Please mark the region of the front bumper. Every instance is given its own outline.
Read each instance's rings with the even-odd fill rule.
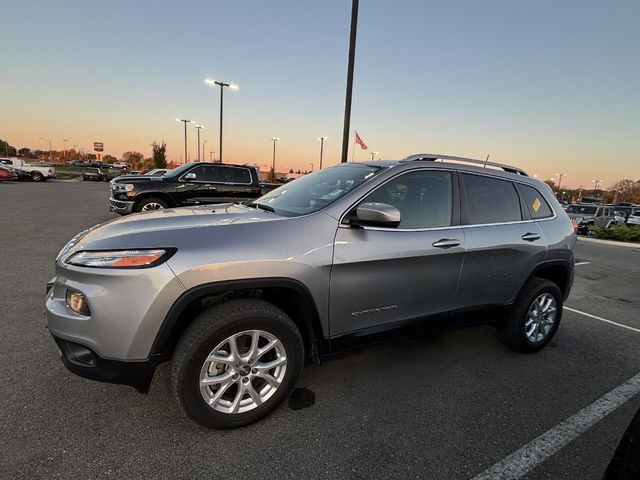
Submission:
[[[124,201],[115,199],[112,197],[109,199],[110,203],[110,211],[115,212],[121,214],[128,214],[132,213],[134,202],[132,201]]]
[[[90,348],[80,344],[68,341],[52,335],[59,348],[62,362],[70,372],[82,377],[98,381],[128,385],[134,387],[139,393],[148,393],[155,369],[159,362],[160,356],[153,356],[146,360],[135,362],[129,362],[105,359],[101,357]]]

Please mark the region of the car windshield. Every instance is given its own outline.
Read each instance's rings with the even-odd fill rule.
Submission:
[[[293,182],[285,184],[254,201],[247,203],[247,205],[272,211],[280,215],[292,217],[313,213],[331,204],[358,186],[372,178],[381,168],[368,165],[349,164],[322,170],[305,176]]]
[[[182,173],[189,169],[193,166],[193,163],[188,163],[173,169],[163,175],[164,176],[172,178],[180,176]]]
[[[566,211],[567,213],[582,214],[595,214],[598,207],[594,206],[588,206],[574,205],[570,205]]]

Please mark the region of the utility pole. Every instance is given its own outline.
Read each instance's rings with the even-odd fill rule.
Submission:
[[[359,4],[359,0],[352,0],[351,22],[347,79],[345,102],[345,107],[342,146],[341,162],[345,164],[348,160],[348,148],[350,133],[351,106],[352,102],[353,79],[355,59],[356,38],[357,30],[357,21]]]
[[[320,155],[319,170],[323,169],[322,168],[323,156],[323,145],[325,140],[329,138],[325,136],[321,137],[320,137],[317,139],[321,142]]]

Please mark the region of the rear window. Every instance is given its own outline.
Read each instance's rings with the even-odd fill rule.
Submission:
[[[536,188],[521,184],[519,186],[525,203],[527,206],[533,219],[541,219],[553,216],[553,211],[542,194]]]
[[[224,167],[223,174],[223,182],[232,183],[251,184],[251,176],[249,171],[247,168],[231,167]]]
[[[461,174],[466,196],[467,224],[485,224],[518,221],[522,220],[519,197],[512,182],[485,176],[466,174]]]
[[[592,215],[596,213],[597,207],[593,206],[572,205],[567,208],[566,212],[569,213],[579,214]]]

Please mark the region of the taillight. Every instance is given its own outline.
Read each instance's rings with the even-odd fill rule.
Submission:
[[[576,233],[577,235],[578,229],[578,222],[572,219],[571,222],[573,227],[574,233]]]

